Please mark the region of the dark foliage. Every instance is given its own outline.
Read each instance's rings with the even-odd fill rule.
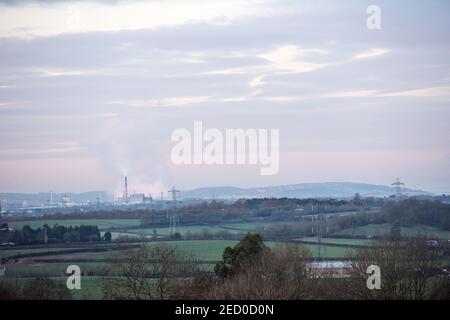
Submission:
[[[101,241],[101,235],[97,226],[88,226],[84,225],[67,227],[55,224],[53,228],[45,225],[41,228],[34,229],[27,225],[23,226],[22,230],[15,230],[12,234],[11,241],[17,245],[39,244],[46,243],[59,243],[63,242],[67,243],[76,242],[88,242]]]

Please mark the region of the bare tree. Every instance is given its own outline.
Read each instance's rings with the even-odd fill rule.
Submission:
[[[179,252],[176,248],[163,243],[159,243],[149,246],[143,245],[138,248],[128,248],[122,251],[121,255],[114,260],[108,270],[108,275],[102,284],[103,296],[107,299],[175,299],[181,297],[184,293],[183,289],[189,278],[197,275],[199,271],[199,265],[193,256]]]
[[[416,237],[404,241],[392,238],[387,238],[380,240],[373,246],[359,250],[357,254],[351,257],[351,267],[350,278],[346,282],[348,286],[342,290],[345,298],[368,299],[403,299],[407,300],[426,299],[434,288],[439,285],[439,278],[435,276],[435,271],[440,267],[440,251],[437,247],[428,245],[426,239],[422,237]],[[367,290],[366,283],[368,275],[366,272],[369,265],[376,265],[380,267],[381,273],[381,290]]]

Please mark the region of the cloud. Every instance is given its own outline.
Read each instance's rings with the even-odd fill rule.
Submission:
[[[6,102],[0,102],[0,110],[3,109],[10,109],[12,106],[25,104],[30,102],[28,101],[10,101]]]
[[[141,100],[134,100],[114,101],[110,101],[107,103],[111,104],[122,105],[130,107],[145,108],[166,107],[170,107],[183,106],[204,103],[210,100],[210,96],[188,96],[184,97],[172,97],[159,99]]]
[[[105,71],[95,69],[87,70],[89,69],[83,70],[79,69],[57,68],[40,68],[30,71],[33,73],[39,76],[46,77],[54,77],[77,76],[82,76],[97,75],[102,73]]]
[[[281,71],[296,72],[310,72],[324,67],[328,64],[320,63],[315,63],[302,60],[302,59],[307,53],[323,54],[327,52],[326,50],[316,49],[315,48],[309,49],[302,49],[295,45],[286,45],[282,46],[279,46],[269,51],[257,56],[270,62],[273,68]]]
[[[325,50],[315,49],[302,49],[295,45],[285,45],[283,46],[277,46],[270,50],[254,55],[254,58],[263,60],[267,63],[234,68],[221,69],[207,72],[207,74],[223,75],[244,74],[253,74],[266,73],[270,74],[275,73],[300,73],[311,72],[328,66],[331,63],[317,63],[304,60],[303,57],[305,53],[316,52],[326,52]],[[261,81],[267,75],[263,75],[254,79],[254,81],[250,83],[250,86],[259,85]]]
[[[387,53],[391,52],[391,50],[384,48],[374,48],[367,51],[356,54],[352,57],[352,60],[366,59],[373,58],[383,55],[387,54]]]
[[[260,75],[254,78],[248,83],[249,87],[254,88],[262,85],[263,84],[264,84],[262,80],[267,76],[264,75]]]
[[[385,94],[382,96],[389,97],[433,97],[450,96],[450,87],[428,87],[430,88],[426,88],[411,90],[396,92]]]
[[[241,0],[220,1],[216,0],[203,1],[199,0],[172,0],[170,1],[118,1],[110,3],[106,1],[59,2],[35,2],[27,3],[15,2],[13,6],[0,4],[0,37],[10,37],[31,38],[43,36],[53,36],[66,33],[103,32],[126,30],[153,29],[161,27],[167,27],[198,23],[225,24],[242,17],[248,17],[258,15],[268,15],[270,11],[263,5],[270,1],[254,0],[247,1]]]
[[[434,19],[436,13],[444,17],[444,10],[434,11],[435,5],[425,6],[432,24],[417,25],[411,12],[397,11],[398,6],[387,5],[386,11],[396,13],[400,20],[390,32],[368,33],[360,6],[329,1],[309,5],[305,2],[289,1],[273,5],[274,1],[214,0],[189,0],[123,1],[65,2],[48,0],[36,2],[17,1],[13,6],[0,6],[0,36],[20,37],[0,40],[0,150],[9,150],[8,158],[14,158],[11,150],[39,149],[29,144],[39,142],[42,150],[74,147],[53,145],[54,141],[77,140],[98,163],[74,166],[70,161],[71,151],[64,153],[64,168],[69,168],[75,180],[70,181],[42,161],[25,175],[5,167],[0,167],[7,177],[3,185],[4,189],[12,188],[9,181],[19,181],[16,176],[22,176],[23,190],[32,185],[37,192],[43,183],[60,181],[61,188],[92,189],[92,181],[101,179],[100,170],[108,177],[100,186],[108,189],[116,178],[121,185],[123,173],[128,173],[134,184],[138,178],[150,184],[159,180],[165,185],[189,188],[196,184],[209,184],[213,175],[218,184],[233,183],[231,174],[218,166],[207,172],[182,169],[174,176],[168,168],[171,130],[181,127],[190,128],[193,120],[202,119],[211,128],[279,128],[283,138],[282,150],[302,151],[305,145],[322,150],[347,148],[362,154],[375,144],[384,150],[408,144],[426,152],[431,145],[442,150],[448,150],[449,116],[448,100],[449,76],[448,44],[441,40],[448,37],[450,19]],[[249,174],[239,181],[249,184],[290,183],[304,179],[297,163],[284,165],[278,181],[260,180]],[[355,176],[352,167],[330,164],[333,170],[352,180]],[[75,21],[66,18],[77,11],[68,4],[79,4],[80,21],[78,32]],[[448,156],[446,162],[435,167],[436,171],[448,172]],[[322,172],[321,166],[313,161],[309,172]],[[390,167],[370,167],[370,172],[386,172]],[[449,179],[437,175],[437,179],[448,185]],[[413,174],[408,166],[402,166],[407,174]],[[43,178],[37,174],[45,171],[48,175]],[[359,140],[371,141],[368,147]],[[429,172],[425,165],[419,172]],[[281,17],[279,9],[288,12]],[[30,155],[36,159],[45,155]]]
[[[358,90],[356,91],[348,91],[332,93],[325,96],[327,97],[332,98],[358,98],[369,97],[373,97],[377,95],[378,91],[374,90]]]
[[[302,101],[306,99],[304,96],[286,95],[288,96],[258,96],[250,95],[248,96],[228,97],[219,99],[220,102],[233,102],[254,101],[279,102],[287,102]]]
[[[359,90],[335,92],[315,95],[316,94],[306,94],[301,96],[297,95],[271,96],[259,96],[256,94],[246,96],[230,97],[220,99],[220,101],[225,102],[259,101],[282,102],[301,101],[308,100],[333,99],[364,98],[400,97],[435,97],[450,96],[450,87],[430,87],[432,88],[427,88],[397,92],[385,93],[378,90]],[[260,94],[261,90],[257,93]]]
[[[72,156],[75,154],[79,155],[86,152],[88,148],[81,146],[69,146],[65,147],[46,148],[38,149],[26,148],[22,148],[0,149],[0,155],[2,158],[23,159],[31,158],[36,157],[43,157],[68,156]]]

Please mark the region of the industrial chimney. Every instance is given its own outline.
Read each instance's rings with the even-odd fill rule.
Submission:
[[[124,199],[125,203],[128,203],[128,189],[127,176],[125,176],[125,186],[124,195]]]

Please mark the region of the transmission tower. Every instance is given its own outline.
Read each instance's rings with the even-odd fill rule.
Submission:
[[[395,182],[391,184],[392,189],[395,196],[397,197],[401,197],[403,195],[404,187],[405,189],[405,184],[401,182],[400,181],[398,177]]]
[[[324,254],[326,255],[326,246],[322,246],[322,240],[324,229],[328,231],[327,222],[327,216],[323,217],[324,216],[320,214],[321,212],[320,201],[318,201],[317,204],[317,214],[316,225],[317,243],[317,247],[318,257],[319,261],[321,259],[322,247],[323,247]]]
[[[175,187],[172,187],[172,189],[168,191],[169,195],[171,194],[172,198],[172,209],[169,215],[169,228],[171,229],[171,233],[174,234],[176,233],[176,227],[179,222],[181,215],[181,214],[177,208],[177,196],[181,195],[180,194],[180,191],[175,189]]]

